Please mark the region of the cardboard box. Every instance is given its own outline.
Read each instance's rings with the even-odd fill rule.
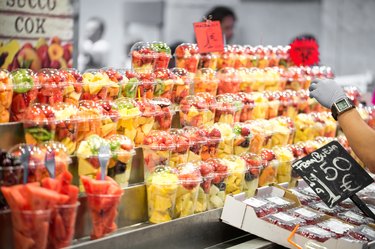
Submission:
[[[244,192],[235,196],[227,196],[221,217],[222,221],[228,224],[241,229],[257,236],[268,240],[288,248],[296,248],[287,241],[287,239],[291,233],[290,231],[270,223],[262,219],[258,218],[253,208],[247,205],[243,202],[246,198]],[[304,249],[307,242],[312,242],[323,247],[331,249],[356,249],[375,248],[375,241],[368,243],[358,243],[335,238],[329,239],[323,243],[313,240],[307,238],[296,233],[292,238],[292,240]],[[296,202],[296,207],[301,205],[297,197],[286,190],[280,187],[271,186],[271,187],[258,188],[257,196],[275,196],[288,198]]]

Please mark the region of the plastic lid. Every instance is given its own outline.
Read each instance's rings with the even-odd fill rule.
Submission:
[[[191,75],[186,69],[182,68],[173,68],[171,70],[174,75],[176,75],[177,79],[175,81],[175,85],[189,85],[193,83],[193,81],[191,77]]]
[[[142,98],[136,100],[140,111],[141,111],[141,115],[145,117],[154,117],[163,114],[163,112],[161,109],[161,107],[151,100],[149,99]]]
[[[56,120],[56,119],[53,107],[47,104],[34,103],[29,107],[27,109],[24,113],[22,122],[51,122]]]
[[[178,57],[179,58],[188,58],[192,56],[199,56],[199,50],[197,44],[189,43],[182,43],[176,47],[174,56]]]
[[[238,92],[240,93],[237,93],[237,95],[241,100],[243,104],[248,106],[249,105],[254,105],[254,101],[253,96],[251,93],[242,92]]]
[[[115,134],[114,134],[107,138],[107,140],[109,144],[112,156],[119,156],[127,154],[129,154],[132,156],[136,154],[132,140],[127,137],[123,135]]]
[[[329,219],[328,219],[319,223],[317,223],[317,226],[330,231],[336,234],[343,235],[350,230],[354,228],[354,226],[343,222],[337,219],[331,218]]]
[[[77,115],[79,110],[78,109],[75,105],[69,103],[61,102],[53,105],[53,108],[56,121],[63,121],[72,120],[76,120],[78,119]]]
[[[208,106],[204,98],[201,97],[196,95],[188,95],[181,100],[180,105],[180,110],[186,112],[193,109],[194,108],[201,111],[208,110]]]
[[[196,93],[196,96],[202,97],[205,101],[207,105],[210,109],[216,109],[216,105],[217,105],[215,96],[214,96],[207,92],[198,92],[200,93]]]
[[[173,138],[175,146],[173,152],[180,153],[184,153],[188,150],[190,145],[190,141],[189,139],[181,129],[180,129],[173,128],[169,130],[169,133]]]
[[[240,78],[239,77],[236,69],[230,67],[226,67],[221,69],[217,72],[217,76],[220,81],[229,84],[238,83],[240,82]]]
[[[172,81],[173,83],[175,79],[176,81],[177,76],[175,74],[174,75],[170,69],[163,68],[159,68],[154,70],[154,75],[156,80],[174,80]]]
[[[226,93],[225,94],[217,95],[216,98],[217,105],[216,103],[217,109],[217,110],[226,111],[237,111],[243,108],[243,104],[242,101],[238,95],[230,93]]]
[[[84,158],[88,158],[94,156],[98,156],[100,148],[101,147],[105,145],[109,145],[108,141],[105,139],[95,134],[88,136],[85,140],[81,141],[76,153],[78,157]]]
[[[222,135],[220,130],[217,126],[211,125],[205,125],[204,127],[200,127],[201,130],[205,133],[205,137],[206,137],[208,142],[211,143],[220,143],[218,142],[222,141]]]
[[[230,155],[226,156],[222,159],[225,165],[226,164],[228,166],[229,172],[233,173],[235,172],[239,173],[243,173],[247,171],[246,162],[246,161],[239,156],[233,155]]]
[[[14,92],[19,93],[24,93],[28,92],[28,91],[36,88],[40,86],[39,85],[37,78],[32,70],[28,69],[16,69],[11,72],[13,82],[13,86]]]
[[[146,180],[146,184],[149,185],[177,185],[179,181],[176,173],[176,169],[174,169],[168,166],[162,165],[157,165]]]
[[[201,175],[204,180],[209,180],[213,178],[215,170],[214,165],[206,161],[199,161],[196,163],[199,168]]]
[[[116,107],[121,118],[122,117],[133,117],[137,116],[141,114],[141,112],[137,103],[134,99],[128,98],[123,97],[116,100],[115,101],[115,109]]]
[[[115,119],[117,120],[120,116],[119,112],[118,111],[118,107],[117,107],[115,102],[114,101],[106,100],[101,100],[97,102],[98,107],[100,107],[101,115],[102,118],[108,118]]]
[[[214,172],[214,174],[222,174],[227,175],[229,171],[227,164],[222,159],[216,158],[210,158],[205,161],[207,163],[208,163],[213,166]]]
[[[154,98],[150,101],[153,103],[159,106],[164,109],[164,108],[168,107],[169,108],[171,107],[172,103],[169,99],[160,97],[156,97],[158,98]]]
[[[119,83],[123,82],[124,78],[124,71],[122,70],[120,70],[109,67],[110,68],[102,68],[109,78],[111,82],[115,83]]]
[[[41,146],[36,145],[32,145],[24,143],[20,143],[10,148],[8,152],[13,155],[20,158],[21,154],[25,154],[27,150],[28,151],[30,156],[29,159],[28,165],[31,166],[44,166],[45,164],[45,150],[42,150]]]
[[[207,138],[205,137],[205,133],[200,128],[191,126],[187,126],[183,128],[182,127],[182,132],[184,135],[184,136],[188,137],[191,145],[201,144],[205,144],[207,142]]]
[[[91,100],[81,100],[79,103],[79,109],[78,114],[77,114],[79,119],[84,121],[85,120],[100,119],[101,117],[101,108],[95,101]]]
[[[73,68],[64,68],[59,70],[60,74],[62,74],[65,78],[66,81],[72,83],[70,82],[77,83],[83,82],[82,81],[83,79],[81,74],[77,69]]]
[[[0,69],[0,90],[5,89],[12,89],[13,84],[12,77],[10,73],[10,72],[5,69]]]
[[[171,55],[171,50],[169,46],[164,42],[159,41],[155,41],[153,42],[152,42],[150,46],[151,46],[151,48],[154,52],[161,53],[168,55]]]
[[[44,87],[56,87],[66,85],[67,83],[64,78],[63,76],[64,76],[59,70],[50,68],[42,68],[36,73],[36,77],[38,77],[38,82]]]
[[[155,52],[152,48],[151,43],[142,41],[136,43],[131,47],[130,52],[131,56],[133,57],[150,58],[154,58],[157,56]]]
[[[70,157],[67,149],[65,145],[61,143],[54,141],[47,141],[49,142],[45,142],[40,145],[39,145],[42,150],[44,149],[45,151],[49,153],[53,152],[55,157],[57,157],[61,160],[65,161],[66,165],[70,164],[72,161]]]
[[[197,164],[190,162],[188,163],[179,164],[177,167],[177,171],[178,177],[181,183],[184,185],[188,183],[193,184],[198,184],[202,181],[202,177],[201,175],[199,166]]]
[[[304,226],[299,228],[297,232],[298,233],[306,237],[311,238],[318,241],[322,242],[327,240],[331,238],[335,238],[336,237],[335,234],[334,234],[319,227],[312,225],[307,225],[309,226]]]
[[[166,131],[154,130],[153,130],[146,136],[145,137],[143,143],[143,147],[147,147],[152,149],[153,150],[171,150],[175,149],[175,142],[174,138],[171,134]]]
[[[247,170],[256,169],[260,169],[266,166],[265,161],[258,155],[254,153],[248,152],[246,152],[240,155],[240,157],[246,162],[246,166]]]
[[[207,81],[211,82],[213,81],[217,82],[218,81],[216,77],[216,71],[210,68],[200,68],[202,69],[198,69],[195,75],[195,79],[199,79],[201,81]]]

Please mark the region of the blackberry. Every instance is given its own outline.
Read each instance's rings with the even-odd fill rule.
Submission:
[[[244,148],[248,148],[250,144],[250,139],[248,138],[246,138],[245,141],[244,141],[239,145]]]
[[[255,180],[255,176],[250,173],[251,172],[246,172],[245,177],[245,181],[247,181],[248,182],[253,180],[254,178]]]

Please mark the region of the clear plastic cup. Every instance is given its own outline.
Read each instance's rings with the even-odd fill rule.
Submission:
[[[172,58],[171,54],[171,50],[169,46],[166,43],[158,41],[155,41],[151,43],[151,49],[156,53],[154,65],[154,69],[167,69],[169,64],[170,59]]]
[[[257,67],[262,69],[268,67],[269,65],[269,59],[267,55],[267,47],[261,46],[257,46],[253,49],[255,49],[255,54],[258,59],[258,63]]]
[[[145,73],[152,72],[155,66],[155,62],[158,56],[156,52],[154,51],[151,43],[141,41],[134,44],[130,50],[131,60],[132,69],[137,72],[141,72]]]
[[[137,97],[140,98],[144,98],[151,99],[154,97],[154,93],[157,82],[156,84],[155,74],[153,72],[149,72],[145,73],[143,72],[138,74],[139,76],[139,82],[137,92]]]
[[[82,101],[83,100],[91,100],[95,101],[103,99],[107,99],[108,93],[108,89],[111,84],[111,81],[107,74],[106,74],[104,70],[100,69],[89,69],[84,72],[82,76],[82,80],[83,92],[81,96]]]
[[[293,153],[293,151],[288,147],[280,147],[278,146],[273,148],[274,154],[275,152],[277,162],[274,163],[278,163],[277,176],[277,181],[278,183],[282,183],[287,182],[287,183],[291,182],[292,176],[292,164],[295,159]]]
[[[11,72],[11,75],[13,83],[13,93],[11,105],[11,112],[10,121],[21,121],[27,108],[36,103],[38,90],[40,86],[38,80],[38,79],[33,71],[29,69],[18,69]]]
[[[124,135],[128,137],[131,141],[135,142],[135,139],[137,134],[138,124],[137,120],[140,116],[141,112],[138,105],[136,101],[130,98],[120,98],[115,101],[115,105],[117,108],[120,117],[117,126],[117,134]]]
[[[248,124],[250,128],[251,134],[250,146],[249,151],[253,153],[258,154],[260,153],[262,148],[266,146],[269,133],[266,132],[264,128],[261,124],[267,122],[264,120],[251,120],[246,122],[246,124]]]
[[[253,153],[248,152],[243,154],[242,153],[241,157],[246,163],[246,168],[244,185],[244,189],[247,198],[254,196],[259,184],[259,178],[261,170],[264,168],[265,164],[264,160],[259,156]]]
[[[188,137],[181,129],[176,129],[174,128],[169,130],[169,134],[173,137],[173,139],[175,146],[171,151],[170,162],[169,160],[169,165],[173,168],[177,167],[180,164],[187,163],[188,159],[188,154],[190,146],[190,141]]]
[[[296,143],[300,141],[305,141],[312,140],[319,136],[323,136],[324,130],[324,128],[322,124],[318,122],[316,122],[314,116],[310,114],[304,114],[300,113],[302,114],[298,114],[295,120],[296,133],[294,139],[294,143]]]
[[[232,155],[234,150],[233,151],[235,135],[231,126],[225,123],[216,123],[212,126],[220,131],[221,135],[221,139],[217,148],[217,157],[219,158],[223,158],[227,156]]]
[[[13,91],[13,87],[12,78],[10,74],[7,70],[3,69],[0,69],[0,123],[6,123],[10,121],[10,110],[12,101]]]
[[[78,122],[77,134],[77,138],[78,146],[81,141],[85,139],[89,136],[95,134],[100,136],[101,134],[102,125],[101,114],[101,108],[95,101],[91,100],[83,100],[79,102],[79,110],[77,114]]]
[[[108,67],[110,68],[103,68],[104,71],[107,76],[108,76],[110,81],[109,82],[108,87],[106,100],[110,100],[111,101],[115,100],[121,96],[120,93],[121,87],[120,87],[124,79],[124,76],[122,75],[123,71],[121,70],[116,69],[112,68]]]
[[[220,53],[220,57],[219,57],[217,65],[217,69],[219,70],[226,67],[234,68],[236,56],[231,45],[225,45],[222,53]]]
[[[263,93],[257,92],[252,93],[252,95],[254,102],[254,107],[252,113],[252,118],[253,120],[260,119],[266,119],[268,115],[269,105],[268,99],[265,97]]]
[[[288,77],[285,79],[287,79],[286,83],[285,88],[288,89],[296,91],[303,89],[308,89],[309,85],[309,83],[300,68],[292,67],[294,68],[289,68],[287,74]]]
[[[200,58],[198,66],[198,69],[208,68],[213,70],[217,70],[217,66],[219,57],[221,55],[218,53],[212,52],[210,53],[202,53],[200,54]]]
[[[226,193],[227,179],[229,174],[228,167],[222,159],[215,158],[211,158],[206,161],[206,163],[210,164],[213,168],[214,169],[213,176],[208,197],[208,210],[224,207],[224,204]]]
[[[180,105],[180,123],[182,127],[187,126],[193,126],[198,127],[203,125],[205,120],[204,121],[204,117],[209,110],[209,108],[204,98],[194,95],[189,95],[187,96],[181,100]]]
[[[277,67],[279,64],[280,57],[276,54],[277,49],[276,47],[268,46],[267,47],[267,56],[269,59],[269,65],[267,66],[272,67]]]
[[[62,248],[69,247],[72,243],[75,231],[75,227],[77,211],[80,203],[78,202],[74,204],[69,204],[56,206],[54,210],[52,211],[48,237],[48,243],[49,247],[54,248]]]
[[[242,92],[247,93],[252,92],[253,78],[251,74],[249,69],[245,67],[242,67],[237,69],[238,74],[240,79],[239,91]]]
[[[296,92],[296,93],[298,100],[298,113],[310,113],[311,111],[309,101],[310,103],[312,99],[310,99],[308,90],[300,90]]]
[[[118,111],[118,107],[116,105],[114,101],[106,100],[102,100],[97,102],[98,107],[99,106],[101,114],[101,137],[106,138],[112,135],[116,134],[117,130],[118,123],[120,115]]]
[[[183,128],[182,132],[184,136],[188,138],[190,143],[187,160],[188,162],[192,162],[201,160],[201,152],[204,145],[207,144],[207,139],[205,136],[205,132],[200,129],[201,128],[189,126]]]
[[[234,122],[238,122],[240,121],[241,111],[243,104],[239,96],[234,94],[226,93],[228,94],[217,95],[216,98],[216,103],[215,122],[218,123],[222,123],[233,124]]]
[[[226,182],[226,194],[232,194],[234,195],[243,192],[246,169],[246,161],[239,156],[231,155],[223,158],[223,162],[228,166],[229,175]]]
[[[207,141],[202,147],[201,155],[201,159],[204,161],[210,158],[217,158],[218,156],[218,149],[219,145],[222,140],[222,135],[220,131],[216,126],[212,125],[207,125],[204,127],[200,127],[202,133],[207,140]]]
[[[63,90],[63,99],[64,103],[73,104],[71,105],[78,106],[80,100],[83,92],[82,76],[78,71],[78,70],[71,68],[67,68],[65,69],[61,69],[60,68],[59,73],[61,77],[64,81],[65,88]]]
[[[12,220],[13,240],[13,246],[15,249],[26,248],[38,248],[42,249],[47,248],[48,242],[49,226],[51,215],[51,210],[12,210],[11,215]]]
[[[154,95],[156,97],[160,97],[165,98],[171,101],[172,101],[172,97],[173,87],[177,77],[175,74],[173,74],[171,70],[163,68],[159,68],[159,69],[154,70],[156,85],[155,84]]]
[[[119,97],[134,98],[138,97],[137,96],[137,91],[139,83],[139,76],[135,71],[123,69],[119,69],[118,72],[122,75],[123,79],[119,82],[120,88],[120,90]]]
[[[91,219],[92,228],[90,237],[93,239],[98,239],[108,234],[115,232],[117,229],[118,210],[122,194],[115,194],[111,195],[105,194],[87,194],[87,200],[89,208]]]
[[[148,211],[148,215],[150,223],[160,223],[170,221],[174,217],[174,213],[176,200],[176,195],[179,184],[179,181],[175,170],[163,165],[161,166],[157,166],[150,176],[146,180],[147,193]]]
[[[176,201],[174,214],[174,218],[186,217],[193,214],[194,212],[197,200],[200,184],[202,181],[202,179],[199,167],[193,163],[182,164],[178,165],[177,170],[178,178],[180,183],[177,190],[176,197]]]
[[[182,99],[189,95],[191,90],[191,86],[193,82],[192,78],[187,70],[183,68],[172,68],[172,73],[176,75],[177,78],[174,84],[173,89],[172,95],[173,103],[177,105],[179,105]]]
[[[289,54],[290,46],[277,46],[275,52],[279,59],[279,62],[278,67],[281,68],[285,69],[286,68],[290,65],[290,61]]]
[[[41,150],[43,153],[48,154],[43,158],[39,158],[40,162],[44,162],[44,158],[53,153],[53,155],[55,159],[55,175],[56,177],[68,170],[70,164],[71,164],[72,160],[65,145],[61,143],[54,141],[50,141],[43,143],[38,145],[38,146]],[[44,171],[43,173],[44,177],[46,177],[50,176],[46,169],[44,167]]]
[[[248,54],[246,52],[245,54],[245,49],[243,46],[239,45],[231,45],[233,52],[235,57],[234,68],[238,68],[245,67],[247,66],[247,62],[249,58]]]
[[[270,160],[272,161],[267,161],[266,165],[262,168],[260,173],[259,180],[259,187],[267,186],[271,184],[277,183],[277,179],[278,163],[276,160]]]
[[[206,92],[212,95],[212,96],[216,96],[216,94],[219,82],[216,76],[216,72],[213,69],[209,68],[200,68],[195,75],[194,80],[194,92],[197,93],[202,92]]]
[[[278,70],[273,68],[265,68],[264,70],[265,90],[270,91],[284,90],[285,86],[285,81],[283,81]]]
[[[240,78],[236,69],[228,67],[227,67],[220,69],[217,73],[217,77],[219,81],[218,87],[217,94],[234,93],[235,93],[239,92],[241,79]]]
[[[171,127],[173,117],[175,114],[175,110],[172,109],[172,104],[170,100],[165,98],[156,98],[152,99],[152,103],[153,102],[159,106],[161,110],[159,114],[155,116],[155,120],[153,128],[155,130],[169,130]]]
[[[268,102],[268,109],[266,117],[266,119],[271,119],[277,117],[278,115],[280,105],[279,96],[279,92],[277,92],[271,91],[273,92],[267,91],[269,92],[265,92],[265,97],[267,98]]]
[[[183,43],[179,45],[176,48],[174,56],[176,61],[176,67],[185,69],[190,73],[196,73],[197,70],[200,57],[199,50],[197,44],[187,43]]]
[[[245,67],[248,68],[253,68],[258,66],[258,57],[256,56],[254,47],[253,47],[249,45],[244,45],[244,52],[247,56],[247,62]]]
[[[68,87],[67,83],[57,69],[48,68],[44,68],[38,71],[36,75],[40,84],[40,88],[38,89],[37,100],[35,100],[39,103],[44,104],[54,105],[52,104],[63,102],[64,98],[63,93],[64,95],[64,89]]]
[[[195,213],[198,213],[206,211],[208,209],[209,195],[214,175],[214,166],[208,162],[200,161],[197,164],[199,168],[202,178],[202,182],[201,182],[199,187],[197,201],[195,207]]]
[[[253,95],[249,93],[241,92],[239,93],[237,93],[237,95],[242,102],[243,106],[243,107],[240,113],[240,122],[245,122],[253,119],[253,112],[255,104],[254,103]]]
[[[314,113],[310,114],[313,115],[317,123],[321,123],[323,127],[323,133],[322,131],[324,137],[329,137],[333,138],[336,137],[337,125],[337,123],[329,112],[323,112],[319,113]]]
[[[233,127],[233,131],[235,135],[233,145],[233,152],[235,155],[239,155],[246,152],[249,152],[250,148],[251,137],[252,137],[250,125],[245,123],[235,123]]]
[[[275,146],[287,146],[285,145],[290,144],[293,142],[295,130],[293,121],[290,118],[286,117],[275,117],[277,118],[270,119],[269,122],[269,126],[267,126],[267,127],[271,133],[271,137],[268,141],[266,145],[266,148],[272,148]]]

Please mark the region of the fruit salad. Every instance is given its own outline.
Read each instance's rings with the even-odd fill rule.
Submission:
[[[235,60],[236,56],[231,45],[225,45],[224,48],[223,52],[220,53],[220,57],[219,57],[217,65],[217,69],[219,70],[226,67],[231,68],[233,68],[235,64]]]
[[[199,50],[197,44],[187,43],[183,43],[176,47],[175,53],[176,67],[185,69],[190,73],[196,73],[197,70],[200,57]]]
[[[266,127],[271,129],[268,131],[272,134],[266,145],[266,148],[272,148],[275,146],[286,146],[287,144],[291,144],[293,141],[295,130],[293,121],[289,118],[287,117],[277,117],[270,120],[269,121],[270,126]]]
[[[132,69],[137,72],[141,72],[146,73],[152,72],[155,66],[155,62],[158,56],[157,52],[155,51],[157,45],[155,43],[155,50],[153,48],[152,44],[146,42],[140,41],[142,42],[138,42],[133,45],[130,52],[131,56],[131,61]]]
[[[150,132],[154,126],[155,120],[156,117],[164,114],[164,112],[162,111],[160,106],[153,101],[148,99],[137,99],[137,104],[141,113],[141,115],[135,120],[135,124],[133,125],[138,128],[137,129],[135,140],[135,145],[137,146],[143,144],[144,139]]]
[[[180,104],[181,100],[190,94],[190,89],[192,82],[192,78],[187,70],[183,68],[172,68],[172,73],[176,75],[176,79],[173,88],[172,95],[173,103],[177,105]]]
[[[286,81],[281,75],[280,71],[278,69],[272,68],[265,68],[264,71],[264,80],[265,90],[270,91],[281,91],[285,89],[285,85]]]
[[[117,124],[117,134],[119,134],[127,136],[131,141],[135,142],[135,140],[137,133],[138,127],[138,123],[137,121],[141,113],[141,112],[137,103],[134,99],[128,98],[122,97],[124,98],[120,98],[115,101],[115,105],[117,108],[119,115],[119,120]]]
[[[243,154],[242,153],[241,157],[246,163],[246,168],[244,185],[244,189],[247,198],[254,196],[254,195],[259,184],[259,178],[261,170],[264,168],[265,164],[264,160],[259,156],[253,153],[248,152]]]
[[[221,134],[221,140],[218,146],[217,151],[217,156],[218,158],[222,158],[233,154],[234,145],[234,141],[235,135],[231,126],[227,124],[223,123],[214,123],[213,127],[219,130]]]
[[[98,107],[99,106],[101,113],[101,137],[106,138],[117,133],[117,129],[118,121],[120,116],[118,110],[118,108],[116,107],[114,102],[109,100],[102,100],[97,102]]]
[[[138,98],[144,98],[151,99],[155,96],[154,95],[156,84],[155,74],[152,72],[146,72],[148,73],[143,72],[138,74],[139,78],[139,82],[138,86],[137,93]]]
[[[83,100],[79,102],[79,110],[77,115],[78,119],[78,121],[77,142],[79,143],[90,135],[95,134],[100,136],[102,131],[101,108],[95,101],[89,100]]]
[[[246,170],[246,161],[240,157],[238,156],[233,155],[229,156],[226,156],[226,157],[222,159],[224,163],[224,164],[228,166],[229,175],[226,182],[226,194],[232,194],[234,195],[243,192],[244,183]]]
[[[261,92],[265,90],[265,79],[264,70],[257,68],[250,68],[248,72],[248,76],[251,83],[251,91],[254,92]]]
[[[267,56],[267,47],[259,46],[257,46],[253,49],[255,49],[255,54],[258,59],[258,63],[257,67],[262,69],[268,67],[269,65],[269,58]]]
[[[122,75],[122,71],[111,68],[106,68],[104,72],[106,73],[110,80],[108,87],[106,100],[113,100],[117,99],[120,95],[120,87],[122,84],[123,79],[124,81],[124,76]]]
[[[171,50],[169,46],[166,43],[162,42],[152,42],[151,45],[151,49],[156,53],[154,65],[154,69],[167,69],[168,67],[169,62],[172,56],[171,55]]]
[[[202,92],[206,92],[212,95],[212,96],[216,96],[216,94],[218,86],[218,80],[216,76],[216,72],[213,69],[209,68],[200,68],[195,75],[194,80],[194,92],[197,93]]]
[[[154,124],[153,129],[158,130],[169,130],[171,127],[173,117],[175,113],[175,112],[172,108],[172,104],[170,100],[165,98],[155,98],[150,101],[159,106],[161,110],[160,113],[155,116],[155,120]]]
[[[195,207],[195,213],[198,213],[206,211],[208,209],[209,195],[213,178],[214,178],[214,166],[208,162],[200,161],[197,164],[199,168],[202,177],[202,181],[199,188],[198,193],[197,201]]]
[[[300,141],[305,141],[312,140],[319,136],[323,136],[324,134],[324,128],[322,123],[316,122],[314,116],[310,114],[304,114],[300,113],[302,114],[298,114],[295,120],[296,134],[295,133],[294,143],[296,143]]]
[[[177,169],[178,178],[180,183],[177,190],[176,197],[176,201],[174,214],[174,218],[186,217],[193,214],[195,209],[196,204],[200,185],[202,181],[202,178],[199,167],[193,163],[187,163],[185,164],[180,164]]]
[[[245,53],[245,49],[243,46],[239,45],[231,45],[232,50],[234,54],[234,59],[235,59],[233,68],[238,68],[245,67],[247,66],[247,62],[249,58],[248,54]]]
[[[245,67],[248,68],[253,68],[258,66],[258,59],[256,55],[255,56],[255,51],[254,47],[253,47],[249,45],[245,45],[243,46],[244,50],[245,55],[246,53],[247,58],[247,62]]]
[[[253,95],[249,93],[241,92],[240,92],[236,94],[242,102],[243,106],[242,110],[241,108],[240,118],[240,122],[245,122],[254,118],[252,113],[255,105],[254,102]]]
[[[64,82],[65,88],[64,86],[63,94],[64,102],[67,103],[77,106],[78,106],[83,91],[82,82],[83,79],[81,74],[75,69],[71,68],[68,68],[64,69],[60,69],[59,72],[60,76],[61,76],[65,83]]]
[[[64,89],[68,87],[67,83],[62,77],[62,76],[57,69],[47,69],[45,68],[40,70],[36,73],[36,77],[38,77],[38,81],[40,84],[40,88],[38,89],[37,100],[38,103],[47,104],[54,105],[52,104],[63,102],[64,96],[63,98]]]
[[[207,141],[202,147],[201,155],[201,159],[204,161],[210,158],[217,158],[218,156],[218,149],[219,145],[222,140],[222,136],[221,132],[216,126],[212,125],[208,125],[208,126],[199,128],[201,129],[201,133],[207,140]]]
[[[119,96],[131,98],[135,98],[137,95],[137,91],[139,83],[139,76],[136,72],[129,70],[119,70],[123,78],[120,82],[120,94]]]
[[[280,105],[279,96],[279,92],[272,91],[268,91],[264,93],[264,94],[268,101],[268,108],[267,112],[266,119],[271,119],[276,117],[279,116],[279,109]]]
[[[10,109],[12,101],[13,91],[13,87],[12,78],[9,72],[4,69],[0,69],[0,123],[5,123],[9,122],[10,118]]]
[[[193,95],[189,95],[187,96],[181,100],[180,105],[180,123],[182,127],[187,126],[193,126],[197,127],[201,126],[206,123],[203,122],[208,120],[207,116],[211,114],[211,113],[205,99],[199,96]]]
[[[253,120],[258,119],[265,119],[268,117],[269,109],[269,104],[268,100],[264,95],[264,94],[259,92],[255,92],[253,93],[252,94],[252,98],[254,101],[254,108],[252,112],[252,118]]]
[[[233,146],[233,151],[235,155],[239,155],[246,152],[249,152],[250,148],[250,142],[252,137],[250,125],[245,123],[235,123],[233,127],[233,131],[235,135]]]
[[[223,207],[224,205],[225,197],[226,193],[227,179],[229,174],[228,167],[222,159],[214,158],[210,158],[212,159],[208,159],[205,163],[207,163],[212,167],[214,172],[213,173],[212,183],[210,187],[208,199],[208,208],[209,210]]]
[[[298,104],[299,106],[298,99],[299,99],[295,91],[286,90],[286,91],[281,92],[277,93],[279,94],[279,98],[278,98],[280,103],[279,107],[278,116],[286,116],[295,119],[298,113]]]
[[[285,72],[286,82],[285,88],[288,89],[292,90],[297,91],[301,89],[308,89],[309,87],[310,82],[306,79],[306,75],[302,72],[300,68],[296,67],[292,67],[294,68],[287,68],[289,69]]]
[[[313,115],[317,123],[321,123],[323,127],[323,136],[325,137],[329,137],[333,138],[336,136],[337,124],[337,123],[332,116],[330,112],[323,112],[319,113],[314,113],[310,114]]]
[[[239,76],[237,72],[238,71],[233,68],[226,67],[221,69],[217,72],[217,77],[219,81],[218,87],[217,94],[231,93],[235,93],[239,92],[240,87],[240,83],[241,81]]]
[[[249,126],[251,134],[250,147],[250,152],[257,154],[261,153],[261,149],[265,147],[267,143],[268,135],[268,134],[265,130],[261,125],[262,123],[264,124],[268,123],[264,120],[250,120],[245,122],[248,128]]]
[[[201,152],[204,145],[207,144],[207,139],[205,136],[205,132],[201,129],[197,127],[187,126],[182,129],[181,133],[186,137],[189,139],[189,147],[187,161],[189,162],[200,161],[201,159]]]
[[[175,170],[165,166],[157,166],[149,177],[146,178],[147,195],[148,209],[148,213],[149,221],[153,223],[160,223],[170,221],[174,216],[175,203],[176,199],[176,195],[179,184],[179,180]]]
[[[13,93],[11,105],[11,112],[10,121],[20,121],[23,119],[23,115],[27,108],[33,104],[36,103],[38,91],[39,86],[38,79],[32,70],[28,69],[18,69],[11,72],[11,75],[13,83]]]
[[[259,180],[259,187],[267,186],[273,183],[277,183],[277,178],[278,164],[276,160],[276,156],[274,152],[272,150],[268,149],[262,149],[261,153],[260,154],[261,158],[265,161],[265,165],[261,171],[260,173]]]
[[[82,75],[82,80],[83,92],[81,96],[82,101],[83,100],[92,100],[96,101],[102,99],[106,99],[108,94],[108,88],[111,83],[111,81],[107,74],[106,74],[104,70],[91,69],[91,70],[84,71],[86,72]]]
[[[172,93],[175,80],[176,81],[177,77],[176,75],[172,73],[169,69],[164,68],[160,68],[155,70],[154,71],[156,84],[154,90],[154,96],[157,97],[167,98],[168,100],[172,101]]]
[[[242,92],[248,93],[252,91],[253,77],[250,76],[252,76],[249,69],[244,67],[239,67],[241,68],[237,68],[237,72],[240,79],[239,91]]]
[[[216,97],[216,103],[215,122],[218,123],[223,123],[232,124],[235,122],[239,122],[240,120],[241,110],[243,106],[242,101],[238,95],[234,94],[226,93],[228,94],[224,94],[218,95]]]
[[[173,142],[175,146],[171,151],[170,162],[169,160],[169,165],[173,168],[177,167],[177,165],[185,163],[187,163],[189,147],[190,147],[190,141],[188,137],[181,129],[177,129],[173,128],[168,131],[168,132],[173,138]]]
[[[208,111],[203,117],[203,123],[209,125],[214,123],[214,119],[217,106],[216,99],[216,97],[207,92],[200,92],[195,94],[197,96],[202,97],[205,101],[208,107]]]
[[[202,68],[208,69],[217,70],[217,66],[219,57],[221,55],[218,53],[213,52],[209,53],[202,53],[200,54],[200,58],[198,66],[198,69],[204,69]]]

